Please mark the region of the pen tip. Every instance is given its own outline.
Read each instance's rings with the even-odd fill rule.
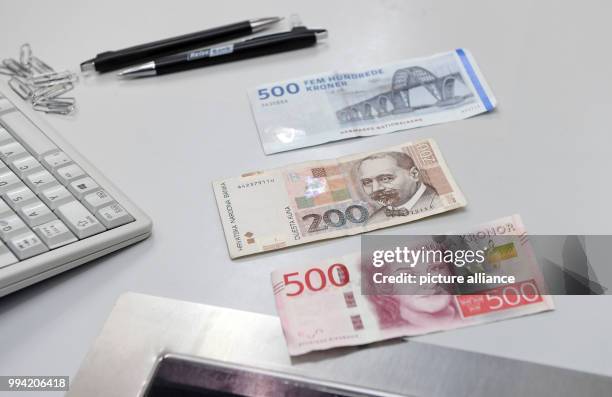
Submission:
[[[82,72],[87,72],[96,70],[95,69],[95,64],[93,60],[89,60],[80,64],[80,68]]]

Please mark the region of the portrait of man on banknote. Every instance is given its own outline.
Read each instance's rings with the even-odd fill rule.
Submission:
[[[431,210],[440,206],[439,196],[435,189],[424,182],[420,176],[420,172],[412,158],[406,153],[394,151],[372,154],[355,163],[354,171],[355,185],[361,188],[374,210],[368,222],[375,222],[393,217],[413,215]]]

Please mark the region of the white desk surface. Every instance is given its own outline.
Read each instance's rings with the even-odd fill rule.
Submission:
[[[43,116],[154,220],[153,236],[144,242],[4,298],[0,299],[0,375],[74,375],[118,296],[126,290],[270,314],[276,313],[268,276],[278,266],[312,261],[360,249],[360,236],[337,239],[233,261],[229,259],[210,181],[304,160],[329,158],[427,137],[436,139],[469,203],[465,210],[382,231],[387,234],[434,233],[456,230],[518,212],[531,233],[612,233],[609,172],[612,168],[610,126],[612,57],[609,50],[611,3],[603,1],[560,2],[551,0],[510,2],[417,0],[285,1],[162,2],[140,1],[18,1],[0,4],[0,58],[17,55],[20,44],[30,42],[36,55],[57,68],[76,68],[80,62],[100,52],[255,17],[298,14],[307,26],[328,28],[327,44],[304,50],[139,81],[120,81],[111,74],[83,79],[75,91],[80,110],[77,117]],[[495,112],[472,119],[374,137],[345,141],[269,156],[263,155],[245,91],[258,84],[344,67],[353,68],[431,54],[459,47],[470,48],[500,103]],[[557,297],[555,312],[422,337],[420,341],[612,376],[612,321],[609,315],[612,296],[600,297]]]

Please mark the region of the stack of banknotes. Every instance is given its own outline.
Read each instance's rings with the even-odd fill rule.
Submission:
[[[215,181],[213,187],[230,256],[236,258],[320,240],[361,233],[409,222],[466,206],[467,201],[452,175],[436,142],[430,138],[334,159],[308,161],[275,169],[249,172],[236,177]],[[354,345],[495,321],[553,309],[553,304],[526,236],[526,231],[519,216],[515,215],[479,226],[474,230],[496,230],[504,240],[497,248],[490,239],[487,254],[475,270],[467,267],[461,271],[474,276],[513,275],[513,283],[498,286],[483,283],[472,287],[467,293],[443,287],[434,282],[421,285],[416,292],[371,290],[372,268],[362,253],[352,253],[315,264],[287,265],[271,273],[272,288],[290,354],[294,355],[341,346]],[[496,101],[471,54],[467,50],[458,49],[443,54],[360,70],[332,72],[263,85],[249,91],[252,109],[265,153],[274,153],[352,137],[381,134],[470,117],[494,109]],[[439,263],[423,263],[419,271],[451,273],[460,271]],[[506,296],[507,290],[514,291],[512,299]]]

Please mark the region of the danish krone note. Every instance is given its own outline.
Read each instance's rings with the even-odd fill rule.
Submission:
[[[410,59],[384,65],[350,70],[338,70],[261,85],[247,91],[264,151],[269,154],[360,136],[370,136],[463,119],[494,110],[496,100],[471,54],[466,49],[459,49],[424,58]]]
[[[451,251],[457,259],[464,247],[471,247],[476,252],[483,247],[483,260],[476,260],[469,266],[457,261],[424,260],[427,245],[419,244],[414,253],[421,251],[420,258],[412,266],[404,262],[388,269],[371,259],[379,256],[356,253],[304,266],[287,266],[272,272],[271,279],[277,308],[290,354],[295,355],[342,346],[360,345],[393,338],[416,335],[497,321],[554,309],[552,297],[546,294],[546,286],[520,218],[516,215],[483,225],[472,233],[450,236],[453,248],[443,250],[446,256]],[[405,241],[424,236],[403,236]],[[427,236],[431,242],[442,236]],[[436,248],[429,251],[435,259]],[[504,280],[493,282],[486,278]],[[469,292],[457,294],[462,289]],[[463,282],[456,281],[461,275]]]
[[[450,172],[435,142],[430,139],[404,144],[380,150],[328,160],[306,162],[266,171],[253,172],[234,178],[214,182],[213,186],[230,255],[234,258],[324,239],[356,234],[412,221],[465,206],[466,201]]]

